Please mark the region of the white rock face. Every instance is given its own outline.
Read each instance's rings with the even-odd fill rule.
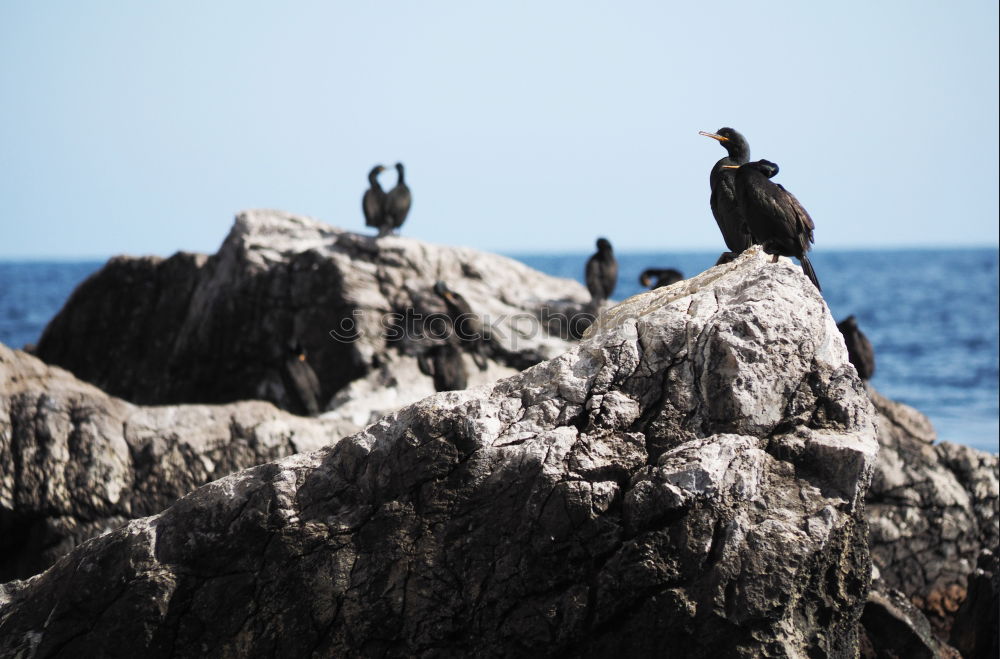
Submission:
[[[364,359],[370,360],[385,351],[385,315],[420,306],[415,300],[428,295],[435,282],[441,279],[464,297],[492,330],[494,339],[507,352],[535,351],[544,360],[555,356],[570,347],[564,339],[544,333],[538,323],[543,307],[557,313],[568,307],[582,308],[590,298],[583,286],[571,280],[548,276],[512,259],[469,248],[432,244],[402,236],[388,236],[378,239],[338,229],[307,218],[278,211],[260,210],[241,212],[219,255],[220,265],[212,277],[199,290],[194,303],[203,312],[231,293],[232,280],[288,263],[296,255],[311,251],[331,262],[343,279],[341,286],[345,302],[354,310],[360,339],[355,344]],[[195,331],[198,325],[192,324],[188,331]]]
[[[673,285],[633,296],[601,315],[586,336],[599,338],[608,331],[636,333],[639,347],[656,342],[665,346],[655,358],[666,371],[663,393],[667,408],[685,418],[683,423],[670,422],[670,434],[678,439],[704,434],[707,428],[756,436],[779,432],[790,416],[804,422],[812,386],[808,376],[812,370],[838,370],[848,362],[843,339],[818,291],[797,287],[802,270],[785,258],[773,265],[768,256],[754,246],[736,260]],[[837,433],[813,433],[809,449],[825,460],[839,454]],[[834,395],[829,409],[811,411],[823,416],[844,414]],[[781,440],[797,448],[801,440],[790,436]],[[837,460],[829,459],[829,471],[837,468]]]
[[[329,403],[329,411],[323,414],[321,418],[339,421],[344,428],[351,428],[355,432],[376,421],[383,416],[436,393],[432,381],[420,370],[416,357],[392,353],[386,356],[379,367],[364,377],[352,382],[337,394]],[[469,377],[469,388],[494,382],[501,378],[516,374],[518,370],[490,361],[486,370],[481,372],[470,356],[464,354],[463,358]]]

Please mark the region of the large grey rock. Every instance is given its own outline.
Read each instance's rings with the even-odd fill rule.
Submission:
[[[910,407],[887,399],[871,389],[871,396],[878,413],[880,449],[878,465],[867,499],[872,559],[887,585],[904,593],[927,615],[939,636],[947,640],[951,618],[965,597],[967,576],[975,570],[978,557],[985,550],[996,548],[1000,539],[1000,518],[998,514],[1000,471],[998,456],[947,442],[934,444],[936,436],[930,423],[924,415]]]
[[[419,353],[424,337],[414,335],[427,324],[418,318],[445,312],[444,303],[430,291],[439,278],[467,299],[473,311],[485,319],[492,337],[488,358],[494,374],[508,374],[561,353],[569,347],[563,315],[574,315],[590,298],[585,288],[574,281],[547,276],[513,260],[465,248],[433,245],[409,238],[392,236],[377,240],[279,211],[249,211],[240,214],[218,253],[210,257],[180,253],[168,259],[116,257],[81,285],[43,333],[35,353],[46,362],[64,368],[113,395],[141,404],[218,403],[261,398],[298,414],[307,411],[283,370],[289,343],[300,342],[319,381],[321,406],[350,383],[370,375],[381,385],[380,365]],[[418,372],[412,382],[397,386],[400,401],[419,400],[431,378]]]
[[[335,421],[311,421],[282,412],[266,402],[246,402],[220,406],[196,405],[142,408],[112,397],[58,368],[49,367],[34,357],[0,344],[0,511],[0,580],[29,576],[43,570],[78,543],[131,519],[159,512],[196,487],[231,472],[291,454],[320,447],[343,430]]]
[[[383,418],[367,429],[323,448],[227,476],[193,492],[163,512],[87,542],[31,580],[5,584],[0,595],[0,654],[34,656],[525,656],[854,657],[870,570],[862,503],[878,454],[872,408],[824,303],[798,267],[751,253],[686,282],[640,295],[617,307],[576,348],[509,378],[470,390],[436,394]]]

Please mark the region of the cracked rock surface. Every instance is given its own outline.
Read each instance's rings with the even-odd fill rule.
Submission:
[[[58,368],[47,366],[35,357],[0,345],[0,512],[0,580],[29,576],[43,570],[78,543],[133,518],[159,512],[196,487],[231,472],[325,444],[338,430],[336,422],[305,420],[283,412],[266,402],[244,402],[221,406],[195,405],[143,408],[112,397]]]
[[[0,588],[0,654],[34,656],[144,656],[519,656],[854,657],[870,576],[863,503],[877,454],[873,409],[824,303],[798,267],[750,253],[691,280],[642,294],[616,307],[572,350],[491,385],[430,396],[324,448],[238,472],[199,488],[156,516],[139,519],[76,548],[45,573]]]
[[[419,319],[446,312],[445,304],[430,290],[439,278],[464,297],[490,332],[488,377],[471,368],[472,385],[496,379],[568,350],[566,316],[572,316],[590,301],[586,289],[575,281],[547,276],[513,260],[467,248],[435,245],[404,237],[390,236],[378,239],[341,230],[311,219],[278,211],[260,210],[241,213],[215,256],[179,253],[167,259],[115,257],[79,287],[43,333],[35,352],[44,362],[62,367],[111,394],[139,404],[222,403],[251,399],[265,400],[300,415],[307,411],[282,369],[289,344],[296,341],[306,350],[308,363],[319,379],[321,409],[350,383],[371,376],[374,387],[395,389],[391,402],[372,399],[373,404],[413,402],[432,390],[429,377],[417,372],[406,383],[384,376],[385,363],[412,360],[429,328]],[[357,401],[345,418],[362,418],[364,424],[389,409],[359,410]]]
[[[976,568],[978,558],[983,551],[995,549],[1000,541],[1000,517],[998,511],[1000,468],[999,456],[947,442],[933,443],[937,437],[928,419],[915,409],[888,399],[870,389],[878,415],[880,451],[878,464],[867,499],[867,513],[871,531],[870,544],[872,559],[886,585],[905,593],[927,615],[939,637],[947,640],[952,618],[966,596],[967,578]]]

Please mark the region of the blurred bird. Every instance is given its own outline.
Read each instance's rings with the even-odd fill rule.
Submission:
[[[440,392],[445,391],[461,390],[467,388],[467,372],[459,348],[449,341],[443,341],[433,345],[418,357],[418,366],[423,373],[432,377],[436,391]]]
[[[736,185],[737,195],[746,223],[754,242],[760,244],[767,253],[775,255],[771,262],[776,262],[779,255],[799,258],[805,273],[817,288],[821,290],[816,274],[806,254],[813,240],[814,223],[799,201],[781,185],[769,180],[779,172],[778,165],[765,159],[740,165],[723,167],[736,170]]]
[[[684,279],[682,273],[675,269],[669,268],[667,269],[647,269],[642,272],[639,278],[640,285],[644,287],[653,289],[673,284]]]
[[[363,195],[362,206],[367,226],[379,228],[380,234],[384,223],[384,208],[386,199],[386,195],[377,179],[378,174],[385,170],[385,166],[377,165],[368,173],[368,179],[370,186]]]
[[[592,297],[592,304],[599,305],[610,297],[614,290],[617,282],[618,265],[613,253],[611,244],[606,238],[599,238],[596,242],[597,252],[588,259],[585,269],[585,279],[587,287]]]
[[[306,352],[297,339],[289,343],[285,361],[285,375],[291,392],[299,406],[298,413],[304,413],[315,416],[320,413],[321,388],[317,375],[308,362]]]
[[[398,175],[397,184],[386,194],[384,210],[386,218],[386,229],[384,233],[380,231],[380,235],[397,231],[405,221],[409,212],[412,201],[412,195],[405,181],[404,165],[396,162],[395,166]]]
[[[725,167],[743,165],[749,161],[750,149],[747,140],[737,131],[728,127],[722,127],[715,133],[700,131],[699,134],[719,141],[727,152],[727,156],[717,161],[710,172],[710,206],[728,249],[735,255],[739,255],[752,244],[736,195],[735,182],[735,174]]]
[[[472,310],[470,305],[462,295],[448,288],[444,281],[436,281],[433,290],[445,303],[448,309],[448,314],[453,326],[453,334],[463,348],[470,353],[477,366],[481,371],[486,369],[488,365],[486,358],[487,348],[484,328],[479,318]]]
[[[836,325],[843,335],[850,362],[856,369],[860,378],[864,381],[868,381],[875,372],[875,361],[873,348],[871,343],[864,333],[858,328],[855,316],[851,315]]]

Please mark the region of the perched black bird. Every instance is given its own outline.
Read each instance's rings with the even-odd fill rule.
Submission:
[[[460,350],[453,342],[443,341],[433,345],[418,357],[418,364],[421,371],[433,378],[435,390],[439,392],[444,391],[461,390],[467,388],[467,374]]]
[[[618,267],[610,242],[604,238],[599,238],[596,242],[597,252],[588,259],[585,269],[585,279],[587,287],[592,297],[593,304],[598,305],[610,297],[616,287]]]
[[[873,348],[871,343],[865,335],[858,327],[855,316],[851,315],[836,325],[843,335],[847,349],[850,363],[855,367],[860,378],[865,381],[871,378],[875,370],[875,361]]]
[[[799,201],[781,185],[769,180],[779,172],[778,165],[765,159],[735,167],[725,166],[736,171],[736,182],[737,196],[754,243],[760,244],[767,253],[775,255],[771,262],[776,262],[779,255],[799,258],[805,273],[817,288],[821,290],[816,274],[806,254],[813,240],[814,223]]]
[[[710,172],[710,206],[728,249],[735,255],[739,255],[752,244],[750,235],[745,225],[745,221],[736,196],[735,175],[727,166],[739,166],[749,162],[750,150],[747,140],[737,131],[728,127],[722,127],[715,133],[700,131],[699,134],[718,140],[727,152],[727,156],[717,161]]]
[[[366,222],[366,226],[376,227],[380,229],[380,234],[384,223],[384,210],[386,195],[377,179],[378,174],[385,170],[385,166],[377,165],[369,172],[368,177],[370,188],[363,194],[362,206]]]
[[[307,361],[306,351],[302,347],[298,340],[289,343],[284,366],[284,377],[298,408],[294,411],[311,415],[316,415],[320,413],[320,404],[321,396],[320,385],[317,375]]]
[[[732,252],[723,252],[717,260],[715,264],[716,266],[726,264],[734,261],[739,255]]]
[[[484,328],[479,318],[472,310],[470,305],[462,295],[448,288],[445,282],[437,281],[433,288],[434,292],[444,301],[448,309],[448,315],[452,324],[454,337],[464,349],[470,353],[480,370],[485,370],[488,365],[486,359],[487,348]]]
[[[673,284],[684,279],[682,273],[676,269],[668,268],[666,269],[647,269],[642,272],[639,278],[640,285],[644,287],[653,289]]]
[[[386,194],[384,209],[387,229],[384,233],[389,233],[399,229],[405,221],[411,207],[412,195],[405,181],[404,167],[402,163],[395,163],[398,176],[397,185]]]

